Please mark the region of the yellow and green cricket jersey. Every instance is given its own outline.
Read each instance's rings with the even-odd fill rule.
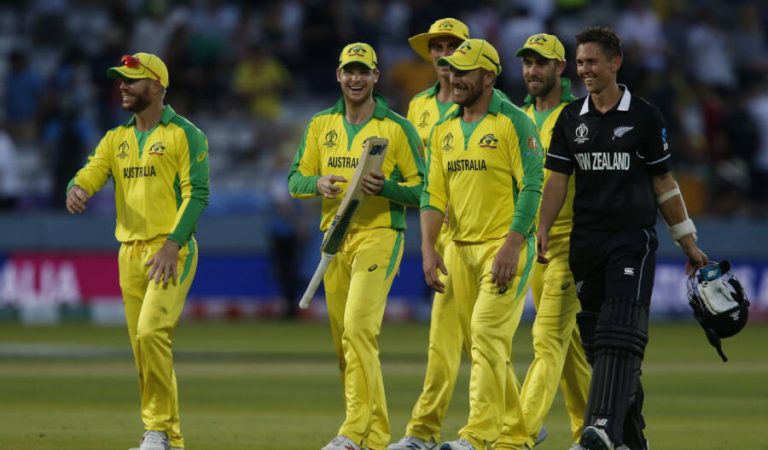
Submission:
[[[452,240],[464,243],[479,243],[504,237],[512,230],[529,237],[534,231],[534,221],[541,197],[543,177],[543,156],[534,125],[521,109],[502,99],[500,92],[494,91],[487,113],[481,120],[468,124],[462,120],[463,107],[450,112],[434,126],[427,148],[428,176],[421,199],[421,208],[432,208],[444,213],[450,207],[449,224]]]
[[[317,180],[324,175],[338,175],[351,180],[361,156],[365,140],[373,136],[389,139],[387,154],[381,170],[385,177],[384,187],[379,195],[369,197],[362,205],[350,230],[381,228],[405,229],[405,206],[418,206],[423,183],[424,168],[419,149],[420,143],[418,135],[412,124],[389,108],[384,98],[375,93],[374,98],[376,104],[372,118],[360,125],[350,125],[345,118],[345,104],[342,97],[335,106],[315,114],[308,124],[289,173],[289,189],[293,198],[310,198],[318,195]],[[324,231],[330,227],[337,209],[345,193],[347,183],[338,183],[343,190],[335,199],[323,198],[320,228]]]
[[[90,156],[86,164],[69,183],[69,187],[77,184],[91,196],[100,190],[111,175],[114,182],[117,223],[115,234],[118,241],[123,242],[149,240],[160,235],[166,235],[181,246],[186,243],[194,231],[197,220],[208,203],[209,187],[208,143],[205,134],[188,120],[166,105],[158,125],[151,130],[144,132],[138,131],[135,126],[135,116],[125,123],[107,132]]]
[[[440,83],[436,82],[433,86],[415,95],[409,103],[407,115],[407,119],[414,125],[425,149],[433,126],[448,112],[454,110],[457,106],[452,102],[438,102],[437,95],[440,89]],[[494,90],[501,95],[503,99],[509,101],[509,99],[501,90]]]
[[[567,78],[561,78],[562,93],[560,104],[550,110],[538,113],[535,109],[535,99],[529,95],[525,97],[523,109],[536,126],[543,149],[545,157],[550,145],[553,129],[562,110],[567,104],[576,99],[571,90],[571,81]],[[575,177],[570,176],[567,193],[564,204],[558,216],[552,225],[549,234],[553,238],[570,236],[573,223],[573,202],[575,190]],[[552,171],[544,169],[544,183],[546,183]]]

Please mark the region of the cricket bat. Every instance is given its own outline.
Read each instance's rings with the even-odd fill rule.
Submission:
[[[361,181],[363,177],[372,171],[381,169],[388,147],[388,142],[387,138],[370,137],[365,142],[363,151],[354,174],[348,185],[344,196],[337,210],[333,221],[325,236],[321,246],[321,259],[299,304],[300,308],[305,309],[309,307],[315,293],[318,288],[329,265],[343,242],[350,225],[354,219],[356,213],[364,201],[366,196],[362,190]]]

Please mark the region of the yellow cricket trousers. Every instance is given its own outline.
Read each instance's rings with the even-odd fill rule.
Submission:
[[[459,432],[459,436],[466,439],[478,449],[485,449],[486,443],[493,443],[494,448],[515,448],[514,443],[501,440],[502,426],[509,436],[524,434],[526,429],[520,405],[519,385],[513,370],[511,349],[513,336],[519,324],[523,309],[530,271],[534,262],[535,240],[531,235],[521,246],[516,275],[505,288],[499,288],[492,281],[492,265],[497,252],[504,242],[504,238],[477,244],[455,243],[456,250],[452,258],[446,262],[456,298],[476,299],[471,317],[470,329],[472,362],[469,391],[469,414],[467,423]]]
[[[403,252],[403,232],[387,228],[378,228],[350,232],[323,277],[332,339],[339,361],[346,406],[345,420],[337,433],[373,450],[384,450],[390,439],[390,427],[380,363],[378,341],[387,297],[401,260]]]
[[[581,310],[568,260],[569,241],[567,237],[550,241],[547,264],[536,263],[532,273],[531,286],[536,313],[532,332],[533,338],[534,359],[529,368],[521,390],[521,400],[529,438],[529,445],[532,447],[555,397],[559,383],[562,390],[570,422],[572,437],[575,443],[579,439],[587,406],[591,372],[585,356],[576,322],[576,314]]]
[[[138,373],[142,420],[146,429],[168,432],[171,447],[184,448],[180,425],[177,385],[173,362],[172,339],[197,267],[198,256],[196,240],[192,237],[179,251],[177,283],[158,284],[147,279],[149,268],[145,264],[164,244],[167,236],[159,236],[151,240],[127,242],[121,245],[119,253],[119,276],[129,337]]]
[[[471,354],[470,340],[466,337],[470,336],[470,321],[475,298],[454,296],[451,281],[451,267],[447,276],[441,275],[441,281],[446,284],[445,294],[436,293],[433,300],[431,315],[427,367],[422,391],[412,411],[411,419],[407,426],[405,435],[438,442],[442,439],[440,433],[445,415],[452,397],[461,361],[462,346],[467,356]],[[443,226],[436,247],[446,262],[454,258],[455,246],[450,239],[447,226]]]

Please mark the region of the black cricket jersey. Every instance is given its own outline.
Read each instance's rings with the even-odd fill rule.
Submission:
[[[659,110],[642,98],[632,96],[626,86],[620,85],[624,92],[618,104],[604,114],[596,110],[589,95],[573,102],[564,108],[554,128],[552,138],[545,165],[547,169],[568,174],[575,173],[574,229],[602,231],[616,231],[651,227],[655,225],[657,214],[656,196],[652,187],[651,176],[669,172],[668,160],[670,156],[664,122]]]

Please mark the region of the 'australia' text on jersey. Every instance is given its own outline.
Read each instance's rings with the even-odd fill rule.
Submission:
[[[447,161],[447,169],[449,173],[463,171],[486,171],[487,169],[486,161],[482,159],[461,159],[457,160],[452,160]]]
[[[359,162],[359,158],[351,157],[329,157],[327,162],[328,167],[339,168],[356,168]]]
[[[612,171],[626,171],[630,170],[631,160],[630,154],[625,152],[592,152],[590,153],[578,153],[574,154],[575,159],[578,164],[580,169],[584,171],[601,171],[605,170]]]
[[[143,166],[129,167],[123,168],[123,178],[126,179],[148,177],[153,177],[157,176],[156,171],[154,166],[149,165],[147,166]]]

